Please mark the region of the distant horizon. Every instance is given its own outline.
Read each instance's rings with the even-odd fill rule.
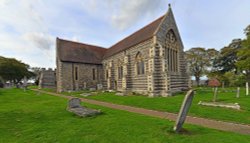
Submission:
[[[41,1],[23,0],[17,2],[16,0],[0,0],[0,48],[0,56],[17,59],[33,67],[55,68],[55,45],[56,37],[77,42],[100,46],[107,48],[135,32],[166,13],[168,9],[168,3],[170,3],[172,8],[179,31],[186,51],[191,48],[195,47],[214,48],[219,50],[230,43],[234,39],[240,38],[241,39],[245,38],[244,30],[250,23],[250,8],[249,10],[250,1],[245,0],[239,1],[233,0],[209,1],[187,0],[180,1],[174,0],[156,0],[157,2],[149,0],[138,0],[131,2],[124,0],[106,0],[102,1],[94,0],[90,1],[84,0],[75,0],[74,2],[64,1],[51,1],[45,0]]]

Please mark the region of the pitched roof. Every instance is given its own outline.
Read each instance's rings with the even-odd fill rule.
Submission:
[[[57,38],[57,54],[59,58],[61,61],[70,62],[88,63],[91,64],[101,64],[102,60],[111,56],[117,53],[125,50],[133,46],[149,39],[153,37],[155,32],[161,23],[161,22],[164,17],[165,16],[161,16],[161,17],[152,22],[129,36],[120,41],[114,45],[107,49],[102,47],[90,45],[87,44],[70,41]]]
[[[104,56],[104,58],[107,58],[117,53],[127,49],[137,44],[147,40],[152,37],[153,37],[154,33],[157,29],[161,22],[164,17],[165,16],[161,16],[161,17],[152,22],[146,26],[137,31],[131,35],[125,38],[109,48]]]
[[[71,41],[61,39],[57,38],[57,54],[60,60],[66,62],[77,62],[82,63],[97,64],[101,64],[103,57],[107,49],[102,47],[85,44]]]

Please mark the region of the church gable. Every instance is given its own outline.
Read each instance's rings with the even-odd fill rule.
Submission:
[[[164,45],[166,43],[167,39],[167,38],[171,38],[172,40],[176,40],[177,43],[180,44],[180,48],[184,49],[183,48],[183,46],[182,42],[178,29],[171,7],[170,6],[162,21],[158,28],[155,32],[156,37],[159,44]],[[167,37],[170,36],[172,37]]]

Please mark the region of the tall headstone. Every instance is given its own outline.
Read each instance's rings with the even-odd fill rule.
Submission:
[[[246,96],[250,95],[249,94],[249,85],[247,81],[246,83]]]
[[[25,92],[27,88],[27,78],[28,77],[24,76],[23,83],[23,88]]]
[[[218,88],[216,87],[215,86],[214,91],[213,102],[216,102],[217,98],[217,94]]]
[[[236,98],[239,98],[240,96],[240,87],[237,88]]]
[[[87,88],[87,84],[88,83],[84,82],[84,86],[83,86],[85,90]]]
[[[188,91],[187,94],[186,94],[181,107],[179,113],[174,127],[173,130],[178,133],[181,130],[182,126],[184,123],[190,107],[191,106],[194,94],[194,92],[192,89]]]

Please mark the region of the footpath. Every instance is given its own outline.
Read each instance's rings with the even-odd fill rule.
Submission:
[[[228,131],[237,133],[250,135],[250,125],[246,125],[242,124],[220,121],[209,119],[197,117],[187,116],[185,123],[196,125],[198,125],[204,127],[215,129],[224,131]],[[178,115],[174,113],[165,112],[147,109],[142,108],[134,107],[123,105],[116,104],[100,101],[90,99],[82,98],[78,98],[83,102],[84,102],[101,106],[108,107],[114,109],[122,110],[135,113],[141,114],[149,116],[156,117],[163,119],[172,120],[170,121],[175,121]],[[69,99],[74,98],[74,97],[55,93],[51,92],[44,91],[36,89],[31,89],[34,91],[35,91],[51,95],[56,96],[57,96]]]

